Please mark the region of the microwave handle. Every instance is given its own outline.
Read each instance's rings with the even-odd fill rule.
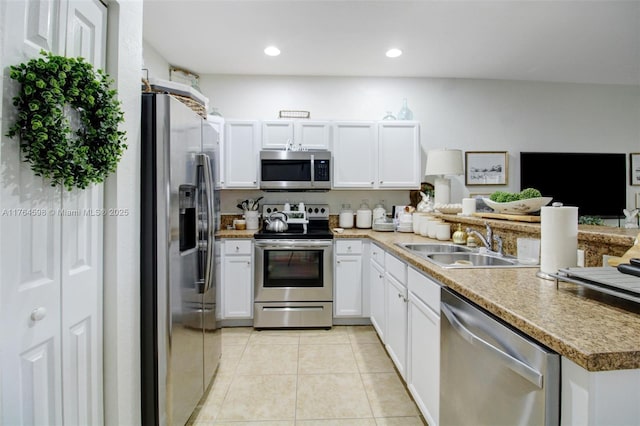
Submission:
[[[313,154],[310,155],[311,169],[311,186],[314,186],[315,180],[315,155]]]

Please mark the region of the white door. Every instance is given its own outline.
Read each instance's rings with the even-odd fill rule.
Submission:
[[[371,321],[379,336],[384,343],[386,338],[385,305],[386,295],[384,273],[383,269],[376,263],[372,261],[370,264],[370,272],[369,276],[370,282],[370,295],[371,299],[370,303],[371,315]]]
[[[286,120],[264,120],[262,123],[262,149],[284,149],[288,143],[295,143],[296,145],[300,142],[294,139],[294,125],[292,121]]]
[[[236,318],[241,318],[245,319],[252,318],[253,314],[253,307],[252,292],[253,282],[252,278],[253,270],[250,254],[244,256],[225,256],[223,262],[224,262],[223,279],[223,316],[225,319]]]
[[[387,300],[386,335],[385,343],[390,356],[394,362],[401,376],[405,379],[406,367],[407,315],[407,290],[393,277],[388,272],[385,279]]]
[[[399,122],[378,123],[378,184],[380,188],[411,189],[419,188],[421,182],[419,124],[414,122]]]
[[[314,150],[328,150],[330,146],[330,132],[331,128],[329,122],[323,121],[305,121],[296,121],[294,128],[295,142],[301,144],[305,149]]]
[[[334,178],[333,187],[338,188],[373,188],[376,179],[377,137],[375,124],[370,122],[338,122],[334,124],[333,137]]]
[[[28,164],[22,162],[17,141],[6,137],[2,131],[0,149],[0,338],[2,345],[0,364],[1,395],[0,424],[94,424],[102,422],[102,354],[101,313],[98,303],[101,294],[102,260],[101,221],[78,216],[67,218],[63,213],[86,205],[89,199],[92,206],[102,206],[102,189],[82,195],[66,194],[34,175]],[[90,9],[99,10],[98,32],[73,35],[85,51],[98,51],[103,65],[104,57],[106,8],[97,1],[70,1],[33,0],[0,2],[0,12],[5,30],[1,45],[0,65],[4,68],[37,56],[42,49],[65,55],[67,23],[75,21],[73,16],[80,16],[85,27],[92,27],[91,21],[96,16]],[[15,118],[15,111],[10,101],[19,87],[6,77],[3,81],[2,128],[7,128]],[[74,379],[75,394],[63,395],[63,382]],[[88,42],[100,45],[99,49],[86,48]],[[70,365],[80,370],[69,372]]]
[[[74,213],[62,215],[62,311],[63,415],[65,424],[98,424],[102,422],[102,309],[103,218],[105,214],[119,214],[115,211],[105,211],[103,201],[103,184],[91,186],[84,190],[64,191],[62,202],[62,211]],[[98,68],[105,68],[106,26],[106,8],[97,0],[69,0],[67,23],[65,56],[73,57],[80,56]]]
[[[226,188],[258,188],[258,177],[257,172],[258,168],[259,136],[259,127],[257,121],[226,121],[225,126],[224,155],[225,179],[222,186]]]
[[[334,316],[339,317],[361,317],[363,312],[362,305],[362,257],[358,255],[343,256],[336,256]]]

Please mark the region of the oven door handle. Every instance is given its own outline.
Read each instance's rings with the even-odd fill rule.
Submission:
[[[333,246],[331,241],[306,241],[302,242],[299,240],[255,240],[255,247],[266,248],[289,249],[299,250],[313,248],[324,248]]]

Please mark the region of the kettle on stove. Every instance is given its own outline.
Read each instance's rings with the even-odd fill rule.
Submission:
[[[288,229],[288,225],[286,221],[287,217],[284,213],[276,211],[270,214],[265,220],[266,230],[272,232],[286,232]]]

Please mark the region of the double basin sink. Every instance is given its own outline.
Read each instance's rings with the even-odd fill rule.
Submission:
[[[503,268],[526,267],[534,267],[537,265],[525,264],[521,263],[514,257],[481,250],[464,246],[446,243],[395,243],[400,247],[437,265],[444,268]]]

